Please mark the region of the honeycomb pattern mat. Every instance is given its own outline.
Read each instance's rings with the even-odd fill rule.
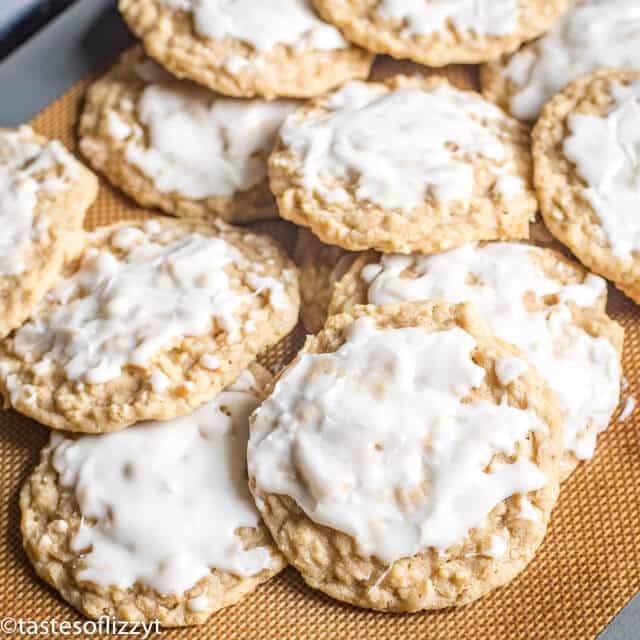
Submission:
[[[640,409],[620,423],[616,415],[608,431],[600,436],[597,455],[590,463],[580,466],[563,488],[545,542],[529,568],[510,585],[465,608],[410,615],[390,615],[359,610],[335,602],[307,588],[298,574],[291,567],[236,606],[217,613],[202,627],[163,631],[161,637],[169,639],[228,640],[401,640],[578,640],[595,638],[640,587]],[[15,413],[0,411],[0,615],[39,620],[83,620],[74,610],[35,576],[22,550],[19,529],[18,491],[37,461],[39,448],[47,441],[47,429]],[[84,92],[91,78],[85,79],[44,110],[32,123],[36,130],[75,148],[75,127]],[[624,368],[630,386],[621,397],[640,394],[640,309],[612,288],[610,298],[610,312],[626,329]],[[103,181],[98,199],[88,214],[88,227],[149,215]],[[265,363],[274,368],[290,360],[304,337],[299,328],[266,356]],[[461,86],[474,86],[477,80],[473,69],[453,66],[443,72]],[[373,71],[376,78],[413,68],[384,59]],[[284,222],[266,225],[290,248],[294,230]]]

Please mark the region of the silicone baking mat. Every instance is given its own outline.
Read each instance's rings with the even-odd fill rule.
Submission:
[[[622,423],[615,417],[608,431],[600,436],[597,454],[592,461],[579,467],[563,487],[545,542],[529,568],[509,585],[470,606],[433,613],[394,615],[369,612],[342,605],[308,588],[291,567],[234,607],[218,612],[202,627],[163,631],[161,636],[172,639],[233,640],[361,640],[367,639],[428,640],[578,640],[594,638],[640,587],[640,446],[638,410]],[[47,429],[15,413],[0,411],[0,610],[2,615],[35,620],[80,620],[84,619],[35,576],[22,551],[19,529],[18,493],[24,480],[37,461],[39,449],[47,440]],[[611,289],[609,311],[626,329],[624,368],[630,387],[621,393],[623,398],[640,393],[640,310],[621,294]],[[36,117],[32,124],[37,131],[59,139],[75,149],[75,125],[88,78],[75,86]],[[148,215],[103,181],[99,196],[88,216],[89,228],[124,218]],[[293,354],[303,338],[300,330],[269,353],[268,364],[284,364]],[[457,67],[446,71],[456,83],[471,86],[476,82],[473,70]],[[403,67],[386,61],[373,72],[378,78]],[[275,232],[289,244],[291,229],[282,223]]]

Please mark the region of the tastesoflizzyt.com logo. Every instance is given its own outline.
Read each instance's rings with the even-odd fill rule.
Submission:
[[[45,636],[52,637],[59,636],[63,637],[84,636],[110,636],[133,637],[145,640],[155,635],[161,635],[160,625],[158,620],[147,622],[131,622],[119,621],[115,617],[103,616],[97,620],[73,621],[53,619],[39,621],[31,619],[8,617],[0,618],[0,637],[8,636],[29,637]]]

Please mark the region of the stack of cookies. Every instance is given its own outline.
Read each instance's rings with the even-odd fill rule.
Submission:
[[[560,16],[567,3],[555,3],[347,2],[317,0],[318,10],[352,40],[375,51],[431,64],[488,60],[514,50],[527,37],[526,26],[553,30],[512,56],[483,66],[487,96],[455,88],[440,77],[393,77],[382,83],[352,82],[305,105],[285,120],[269,162],[270,182],[281,216],[307,228],[300,233],[294,259],[299,264],[305,328],[317,334],[281,378],[272,397],[256,412],[249,452],[249,475],[264,518],[280,548],[311,585],[351,604],[387,611],[411,611],[465,604],[512,578],[532,558],[542,538],[559,485],[580,462],[594,456],[597,435],[607,427],[619,402],[623,331],[606,313],[607,282],[568,257],[561,241],[589,267],[619,283],[623,280],[578,250],[579,240],[600,258],[622,241],[632,262],[637,223],[631,223],[631,201],[640,204],[640,181],[637,174],[640,95],[634,88],[635,71],[601,71],[576,82],[548,104],[532,135],[520,112],[492,95],[487,77],[525,57],[542,86],[551,60],[530,61],[555,43],[554,56],[573,59],[577,55],[559,34],[570,33],[590,15],[592,30],[614,33],[623,19],[601,3],[584,2]],[[543,426],[500,445],[494,433],[484,454],[464,450],[483,431],[465,432],[471,418],[461,416],[472,405],[480,411],[489,398],[503,409],[533,412]],[[424,352],[417,342],[403,355],[399,333],[420,327],[449,341],[453,325],[473,338],[471,352],[458,343]],[[489,487],[472,473],[481,470],[493,480],[508,467],[513,472],[523,452],[549,453],[552,463],[531,456],[512,478],[514,486]],[[479,386],[456,388],[465,376],[451,374],[461,357],[485,368]],[[619,63],[640,64],[629,48],[640,41],[637,31],[620,44]],[[414,412],[424,395],[438,390],[416,424]],[[526,488],[530,462],[547,478]],[[460,394],[453,413],[441,389]],[[318,449],[316,461],[303,455],[309,441]],[[478,333],[479,327],[497,343],[487,349]],[[556,241],[535,217],[539,207]],[[630,293],[633,266],[626,264],[626,289]],[[268,472],[271,467],[287,469],[286,477]],[[343,361],[358,350],[358,365]],[[479,508],[488,493],[497,501]],[[321,405],[328,417],[313,419]],[[536,407],[536,392],[548,414]],[[499,354],[508,343],[516,352]]]
[[[96,192],[96,178],[59,146],[23,129],[0,136],[0,217],[10,205],[17,212],[6,248],[0,239],[0,289],[9,309],[0,325],[0,387],[6,404],[56,430],[21,494],[23,544],[38,574],[87,616],[113,615],[123,620],[158,620],[165,626],[199,624],[291,563],[310,586],[346,603],[382,611],[421,611],[467,604],[505,584],[525,568],[541,545],[562,483],[581,462],[591,458],[619,403],[623,329],[606,314],[607,279],[640,302],[640,224],[633,215],[640,200],[640,27],[628,0],[411,0],[119,0],[123,17],[141,41],[89,89],[79,125],[79,149],[93,167],[140,204],[169,215],[82,232],[82,219]],[[302,351],[275,377],[255,360],[296,326],[299,307],[308,337]],[[274,241],[241,224],[278,217],[299,226],[293,264]],[[456,86],[423,66],[481,62],[482,94]],[[416,73],[368,80],[375,53],[410,60]]]
[[[272,238],[216,220],[154,218],[100,227],[86,234],[82,228],[84,216],[96,194],[99,181],[57,142],[50,142],[25,128],[0,131],[0,210],[8,239],[0,245],[0,286],[6,303],[0,345],[0,388],[6,404],[54,430],[40,463],[23,488],[20,498],[24,547],[37,572],[77,608],[95,619],[107,614],[126,620],[156,620],[168,626],[202,623],[211,612],[233,602],[284,567],[285,560],[275,548],[250,496],[244,462],[249,418],[271,376],[255,359],[295,328],[300,308],[296,269]]]

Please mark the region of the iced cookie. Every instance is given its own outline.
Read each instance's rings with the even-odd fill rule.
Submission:
[[[311,229],[322,241],[355,251],[371,248],[386,252],[436,252],[481,239],[511,239],[528,237],[528,224],[538,206],[531,186],[531,160],[528,134],[524,127],[476,93],[455,88],[444,79],[397,76],[383,83],[352,82],[335,92],[313,100],[287,118],[280,130],[277,145],[269,160],[270,183],[282,217]]]
[[[71,258],[81,250],[83,239],[82,227],[85,213],[97,194],[98,183],[96,177],[84,167],[57,141],[51,141],[35,133],[28,126],[17,129],[0,129],[0,251],[0,339],[26,320],[32,309],[56,280],[66,258]]]
[[[350,79],[367,77],[373,60],[373,55],[348,43],[335,27],[322,21],[311,7],[311,0],[236,0],[232,3],[225,0],[119,0],[120,11],[134,33],[141,38],[148,54],[177,76],[193,80],[221,93],[235,97],[276,96],[304,98],[317,95]]]
[[[526,45],[516,53],[499,61],[484,65],[481,69],[481,82],[484,95],[496,102],[516,117],[524,121],[536,121],[545,103],[572,81],[597,69],[611,67],[640,68],[640,28],[638,24],[638,0],[581,0],[563,16],[549,32],[536,41]]]
[[[589,268],[611,280],[636,302],[640,303],[640,153],[640,71],[610,71],[597,72],[574,82],[547,104],[533,132],[535,180],[542,212],[548,228],[562,242]]]
[[[63,278],[35,309],[29,321],[0,345],[0,389],[6,402],[19,411],[53,428],[92,433],[116,431],[143,419],[168,420],[196,409],[232,382],[258,354],[284,336],[297,324],[299,301],[295,269],[274,242],[267,237],[240,231],[219,222],[209,225],[197,222],[156,219],[145,222],[128,222],[100,228],[88,235],[84,252],[62,272]]]
[[[537,37],[549,28],[569,4],[570,0],[344,0],[312,0],[318,11],[327,21],[338,26],[348,39],[371,51],[417,62],[431,66],[442,66],[454,63],[477,63],[495,59],[501,55],[516,50],[522,43]]]
[[[298,267],[301,303],[301,320],[307,333],[314,334],[320,330],[325,322],[334,284],[343,276],[356,256],[338,247],[324,244],[306,229],[300,227],[293,256],[294,261]]]
[[[564,456],[561,472],[565,479],[580,461],[590,459],[594,454],[597,434],[606,429],[619,401],[623,329],[606,315],[606,285],[603,279],[588,273],[577,264],[554,251],[516,243],[491,243],[484,246],[468,246],[432,257],[391,255],[383,256],[370,252],[358,260],[335,288],[330,313],[337,313],[359,304],[385,304],[426,299],[472,303],[493,334],[517,347],[548,382],[557,399],[564,421]]]
[[[277,546],[311,586],[353,605],[387,611],[413,611],[467,604],[510,580],[526,567],[542,540],[558,490],[558,464],[562,448],[561,421],[552,393],[514,348],[491,337],[470,305],[424,302],[375,307],[362,305],[328,320],[319,336],[308,338],[304,350],[283,373],[252,419],[248,455],[250,484],[260,510]]]
[[[241,375],[237,383],[191,414],[166,422],[145,422],[120,433],[69,437],[54,433],[42,453],[39,465],[25,483],[20,496],[23,545],[37,573],[77,609],[92,619],[108,616],[130,621],[157,621],[164,626],[203,624],[214,611],[233,604],[284,567],[284,558],[278,553],[253,503],[246,478],[246,449],[249,415],[257,407],[259,394],[270,375],[256,364]]]
[[[141,47],[135,47],[124,55],[116,66],[89,89],[79,127],[81,151],[94,167],[104,173],[114,185],[122,189],[143,206],[160,208],[168,213],[182,217],[201,218],[220,217],[228,222],[242,223],[260,219],[277,217],[277,210],[267,180],[267,158],[274,145],[277,131],[283,120],[297,106],[295,101],[240,100],[222,97],[191,82],[176,80],[145,56]]]

